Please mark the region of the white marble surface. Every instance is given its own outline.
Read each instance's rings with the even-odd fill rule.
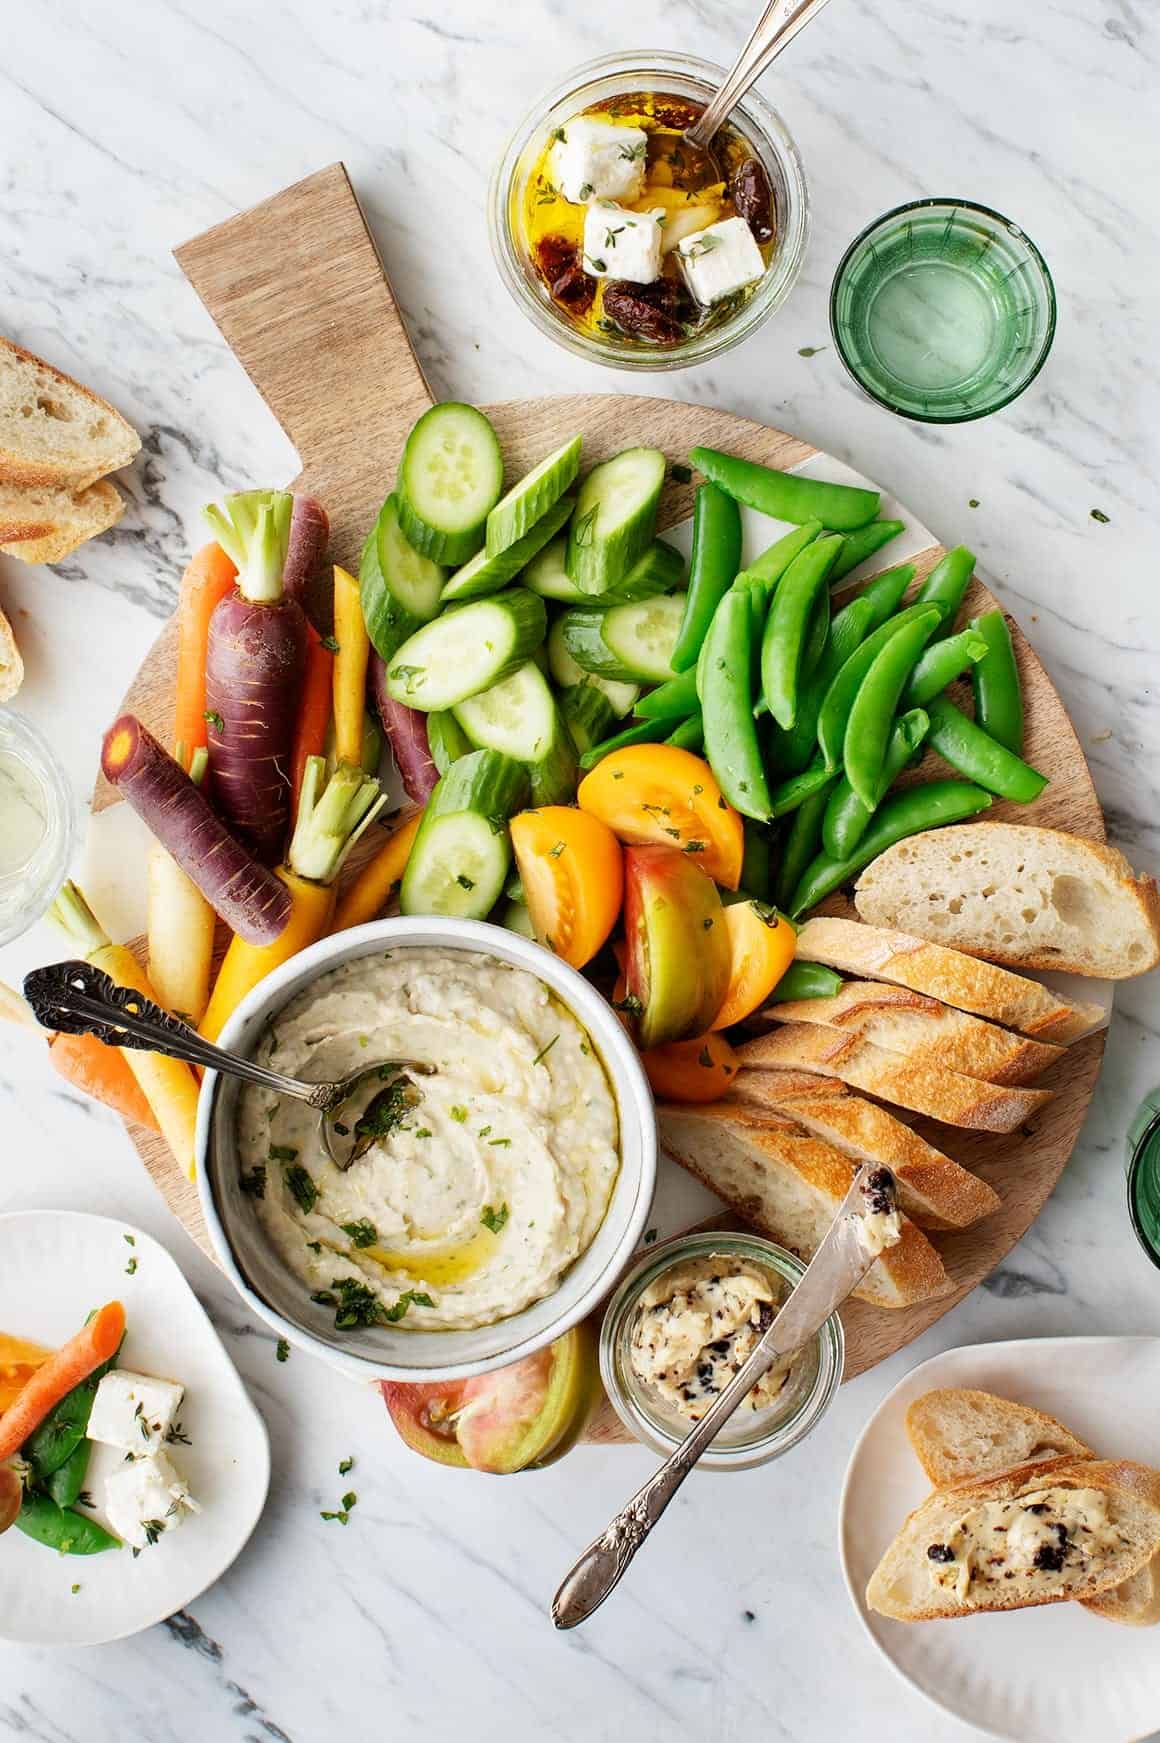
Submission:
[[[949,1742],[970,1737],[898,1685],[863,1637],[843,1594],[834,1549],[839,1477],[861,1420],[911,1362],[950,1344],[1021,1334],[1160,1330],[1160,1282],[1131,1239],[1123,1206],[1122,1141],[1128,1114],[1159,1076],[1155,979],[1122,990],[1093,1113],[1062,1184],[1028,1238],[986,1286],[907,1353],[844,1389],[822,1432],[781,1465],[739,1478],[694,1478],[614,1603],[576,1637],[555,1637],[544,1609],[560,1571],[650,1465],[645,1452],[580,1450],[558,1469],[510,1483],[441,1471],[402,1451],[377,1402],[296,1354],[286,1366],[166,1212],[117,1126],[50,1076],[40,1047],[6,1034],[0,1059],[0,1208],[71,1204],[137,1220],[175,1253],[224,1335],[273,1433],[275,1472],[269,1510],[241,1562],[185,1616],[121,1646],[70,1653],[0,1649],[0,1737],[50,1743],[361,1739],[735,1739],[748,1732],[801,1743]],[[790,303],[756,340],[710,367],[646,385],[786,425],[890,484],[947,543],[966,538],[1030,633],[1071,707],[1116,837],[1142,868],[1160,870],[1157,560],[1157,138],[1149,118],[1160,56],[1154,17],[1131,0],[942,6],[923,0],[837,0],[762,86],[800,140],[815,221],[808,263]],[[638,0],[634,7],[542,0],[486,9],[463,0],[241,6],[25,0],[0,56],[0,328],[92,382],[120,404],[146,438],[122,528],[53,573],[0,560],[0,595],[25,645],[29,676],[20,707],[49,730],[82,796],[95,770],[97,734],[170,606],[199,503],[224,488],[289,476],[293,457],[169,256],[174,244],[339,156],[351,168],[435,390],[471,399],[628,384],[566,357],[521,321],[492,272],[482,207],[487,172],[510,123],[560,70],[595,53],[653,43],[726,58],[752,8],[720,0]],[[940,433],[894,421],[855,394],[827,345],[826,290],[841,248],[870,216],[916,194],[950,192],[993,203],[1025,225],[1051,261],[1062,303],[1054,358],[1025,399],[997,419]],[[360,1502],[346,1530],[317,1517],[340,1491],[337,1460],[350,1453]],[[49,950],[35,937],[0,958],[6,979]]]

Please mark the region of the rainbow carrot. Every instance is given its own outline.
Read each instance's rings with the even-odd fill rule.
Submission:
[[[308,626],[306,666],[292,755],[292,794],[291,817],[297,817],[307,757],[323,754],[331,715],[334,663],[334,653],[323,642],[312,626]]]
[[[16,1399],[0,1418],[0,1463],[12,1457],[62,1398],[117,1353],[125,1331],[125,1311],[121,1302],[113,1301],[98,1309],[82,1329],[56,1351],[33,1373]]]
[[[200,549],[191,559],[182,578],[177,615],[178,631],[177,677],[175,695],[174,743],[184,747],[186,757],[207,743],[205,676],[210,617],[219,601],[232,591],[237,571],[235,565],[218,543],[211,542]]]

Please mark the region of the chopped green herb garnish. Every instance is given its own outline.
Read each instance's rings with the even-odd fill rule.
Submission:
[[[507,1204],[503,1203],[497,1210],[490,1205],[486,1205],[481,1214],[480,1220],[481,1224],[494,1234],[498,1235],[508,1220],[509,1212]]]
[[[500,1147],[507,1148],[511,1147],[512,1139],[504,1137],[489,1140],[489,1147]]]
[[[464,874],[457,874],[456,881],[462,888],[469,891],[475,888],[475,882]]]
[[[564,126],[558,126],[552,130],[550,137],[553,142],[566,143],[566,132]]]
[[[361,1048],[366,1048],[369,1044],[369,1037],[363,1033],[358,1036],[358,1043]]]
[[[431,1297],[424,1292],[412,1291],[406,1291],[397,1300],[392,1307],[385,1309],[385,1318],[391,1322],[396,1322],[404,1317],[410,1306],[415,1305],[431,1308],[435,1305]]]
[[[644,1245],[650,1245],[656,1242],[658,1235],[658,1230],[654,1227],[646,1231],[643,1238]]]
[[[697,1060],[698,1065],[704,1068],[712,1068],[714,1061],[707,1045],[698,1053]]]
[[[309,1250],[313,1251],[316,1255],[321,1253],[322,1249],[322,1245],[320,1241],[315,1240],[306,1243]]]
[[[287,1339],[283,1338],[278,1338],[276,1345],[276,1360],[280,1363],[284,1363],[289,1359],[290,1351],[290,1345]]]
[[[823,345],[821,346],[805,346],[798,349],[798,355],[804,358],[811,358],[825,351],[828,347]]]
[[[693,839],[684,844],[683,851],[687,854],[695,854],[705,852],[706,844],[703,840]]]
[[[614,1008],[633,1016],[639,1016],[643,1014],[644,1006],[640,998],[634,994],[628,992],[622,1000],[614,1002]]]
[[[251,1197],[260,1198],[264,1197],[267,1180],[267,1167],[263,1164],[259,1164],[247,1171],[242,1171],[239,1177],[239,1182],[242,1192]]]
[[[318,1187],[306,1168],[299,1164],[285,1164],[282,1169],[286,1186],[303,1212],[309,1215],[313,1210],[320,1196]]]
[[[968,506],[973,509],[980,507],[980,500],[975,498],[970,498],[968,504]]]
[[[143,1522],[143,1528],[146,1538],[147,1545],[154,1546],[166,1529],[164,1520],[152,1519]]]
[[[586,1057],[590,1056],[591,1049],[586,1042],[582,1041],[579,1043],[581,1053]]]
[[[385,1138],[398,1127],[414,1103],[415,1098],[406,1080],[397,1076],[392,1083],[375,1094],[355,1124],[354,1130],[357,1138],[374,1139]]]
[[[1090,517],[1094,520],[1102,524],[1109,524],[1110,518],[1105,512],[1097,508],[1093,508],[1090,512]]]
[[[354,1247],[360,1249],[369,1247],[375,1244],[378,1238],[377,1228],[370,1220],[364,1217],[351,1222],[343,1222],[340,1226],[350,1239]]]
[[[449,1110],[451,1119],[457,1123],[465,1123],[468,1118],[468,1108],[459,1104],[453,1104]]]
[[[71,1595],[75,1595],[80,1592],[81,1588],[79,1583],[73,1583],[70,1588]]]
[[[414,1134],[417,1139],[427,1139],[431,1138],[433,1134],[431,1129],[424,1126],[414,1128]]]
[[[555,859],[560,857],[565,850],[566,844],[562,839],[554,845],[548,852],[548,857]]]
[[[321,645],[328,651],[333,654],[338,654],[340,650],[339,644],[336,638],[332,635],[320,637]]]
[[[348,1511],[340,1509],[332,1511],[324,1510],[320,1512],[320,1518],[324,1521],[332,1521],[336,1520],[344,1526],[348,1523],[349,1515]]]
[[[221,714],[216,711],[210,710],[205,710],[203,716],[206,722],[218,732],[224,730],[224,720]]]
[[[293,1162],[297,1159],[299,1152],[296,1147],[270,1144],[268,1154],[270,1160],[278,1162]]]
[[[134,1256],[129,1259],[125,1269],[125,1273],[131,1276],[135,1274],[138,1268],[138,1259]]]
[[[349,1491],[343,1495],[341,1504],[343,1509],[349,1513],[357,1503],[357,1493],[353,1491]]]
[[[481,1128],[478,1134],[480,1138],[486,1138],[492,1129],[492,1125],[488,1124]]]
[[[556,1044],[560,1037],[558,1033],[537,1053],[532,1062],[535,1065],[541,1063]]]
[[[170,1426],[166,1433],[165,1438],[167,1444],[193,1445],[191,1439],[184,1431],[183,1424],[179,1421]]]
[[[339,1462],[338,1469],[338,1474],[345,1475],[349,1473],[353,1467],[354,1461],[353,1457],[348,1456],[344,1458]]]
[[[128,1246],[135,1247],[135,1236],[124,1232],[123,1239]]]
[[[592,196],[594,192],[594,187],[590,182],[585,182],[580,185],[579,191],[581,202],[586,200]]]

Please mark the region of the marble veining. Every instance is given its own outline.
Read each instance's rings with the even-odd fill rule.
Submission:
[[[798,139],[811,191],[813,234],[804,272],[786,308],[748,345],[699,370],[630,383],[565,355],[523,322],[492,271],[483,212],[487,175],[507,132],[542,87],[591,54],[656,42],[726,61],[752,10],[728,0],[638,0],[632,9],[554,0],[484,10],[466,0],[341,0],[328,7],[172,3],[131,14],[111,1],[27,0],[0,56],[0,329],[107,392],[143,433],[121,527],[50,573],[0,558],[0,598],[23,644],[29,674],[19,707],[52,734],[81,800],[92,784],[99,733],[171,605],[203,502],[227,489],[292,476],[295,457],[172,260],[171,247],[338,157],[350,167],[435,393],[484,401],[537,392],[628,388],[721,406],[792,429],[885,483],[949,544],[965,539],[1063,689],[1117,840],[1143,869],[1160,870],[1160,625],[1156,603],[1160,401],[1153,362],[1160,258],[1153,103],[1160,49],[1155,14],[1129,0],[1032,6],[838,0],[762,84]],[[220,1584],[158,1629],[108,1648],[59,1654],[0,1648],[0,1739],[36,1743],[289,1743],[613,1738],[723,1743],[754,1733],[793,1743],[956,1743],[972,1734],[897,1685],[862,1634],[842,1589],[835,1548],[836,1501],[848,1452],[866,1414],[913,1363],[957,1343],[1030,1334],[1160,1331],[1158,1278],[1131,1239],[1123,1204],[1122,1137],[1131,1110],[1160,1074],[1155,976],[1120,989],[1098,1092],[1074,1158],[1037,1224],[984,1287],[902,1355],[843,1389],[821,1433],[779,1465],[742,1477],[694,1476],[608,1606],[575,1635],[555,1636],[546,1609],[560,1575],[653,1465],[643,1449],[580,1450],[559,1467],[511,1483],[435,1469],[403,1451],[377,1399],[297,1354],[278,1365],[272,1335],[250,1318],[168,1215],[115,1122],[52,1074],[39,1040],[9,1030],[0,1040],[0,1210],[69,1204],[125,1216],[166,1241],[198,1291],[271,1428],[275,1475],[268,1509],[249,1548]],[[828,340],[827,289],[841,250],[872,216],[921,193],[970,195],[1015,217],[1042,247],[1057,281],[1061,312],[1053,359],[1025,397],[997,418],[951,430],[899,423],[858,395]],[[346,1528],[322,1521],[349,1455],[359,1501]],[[38,933],[0,953],[8,982],[53,951]]]

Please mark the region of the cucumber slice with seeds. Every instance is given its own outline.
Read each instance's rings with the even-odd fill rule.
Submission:
[[[582,685],[594,688],[607,698],[617,718],[625,718],[632,710],[640,694],[638,685],[609,680],[588,671],[580,666],[567,649],[564,638],[565,621],[569,613],[564,613],[553,625],[548,637],[547,648],[550,675],[561,689]]]
[[[607,592],[621,580],[654,537],[657,508],[666,470],[665,456],[657,449],[641,447],[626,450],[594,468],[581,485],[569,534],[566,570],[573,581],[587,594]]]
[[[611,732],[616,716],[608,697],[600,690],[589,684],[579,683],[562,690],[558,699],[559,707],[577,752],[582,755]]]
[[[459,704],[453,710],[454,717],[474,747],[493,749],[523,763],[536,763],[547,753],[556,731],[557,711],[554,699],[546,681],[534,661],[528,661],[509,677]]]
[[[496,503],[487,516],[485,548],[489,557],[495,557],[520,541],[570,487],[578,475],[582,438],[577,435],[543,460]]]
[[[404,535],[399,523],[397,497],[393,494],[386,499],[362,551],[359,570],[360,601],[368,633],[379,656],[388,662],[398,646],[417,628],[437,615],[447,570],[417,552]]]
[[[427,716],[428,747],[433,761],[440,775],[445,774],[452,762],[469,753],[473,747],[451,710],[431,711]]]
[[[625,681],[666,682],[675,676],[670,660],[679,634],[686,597],[683,593],[617,606],[601,613],[577,609],[565,613],[561,621],[564,646],[582,668],[602,677]]]
[[[400,887],[400,907],[403,915],[442,915],[484,919],[501,896],[512,858],[507,821],[527,800],[528,776],[519,764],[491,750],[479,750],[457,760],[432,791],[410,854]]]
[[[567,535],[562,534],[551,540],[527,567],[521,578],[523,585],[547,600],[574,603],[585,601],[588,597],[568,575],[566,567]]]
[[[574,506],[574,498],[564,497],[551,506],[541,519],[520,539],[492,557],[484,548],[451,575],[443,591],[442,602],[448,604],[495,593],[510,582],[564,526]]]
[[[489,598],[455,607],[411,635],[396,651],[388,666],[387,687],[392,699],[424,712],[450,708],[501,682],[529,659],[543,638],[547,619],[542,599],[522,588],[514,587]]]
[[[551,739],[543,755],[528,767],[531,791],[531,802],[533,806],[570,804],[575,798],[580,776],[579,762],[573,741],[558,707],[553,706],[554,728]]]
[[[528,567],[521,579],[522,584],[549,600],[600,608],[650,597],[677,589],[683,584],[686,563],[680,552],[663,540],[653,540],[642,555],[616,585],[605,593],[595,595],[586,593],[569,578],[565,565],[567,539],[562,536],[553,540]]]
[[[403,533],[420,553],[438,562],[457,565],[465,562],[483,545],[488,514],[500,498],[503,480],[503,464],[498,439],[488,419],[474,407],[457,402],[446,402],[433,407],[415,423],[405,445],[399,471],[399,515]]]

